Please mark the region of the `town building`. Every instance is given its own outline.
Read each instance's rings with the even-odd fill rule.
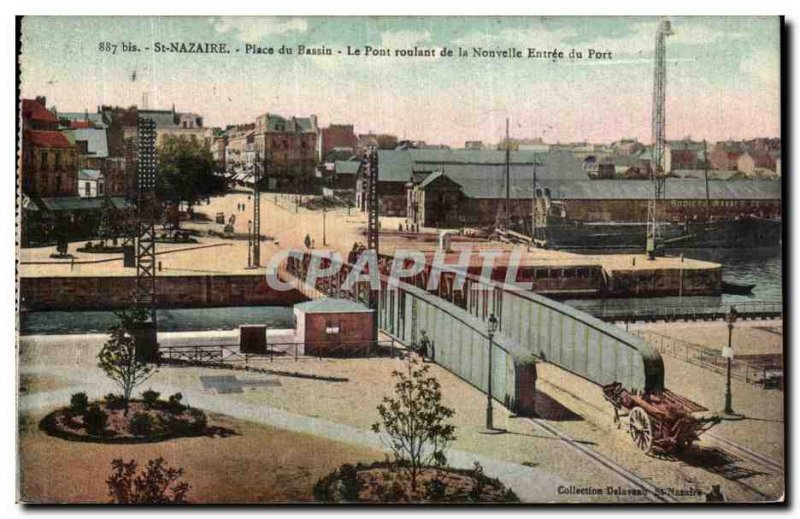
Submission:
[[[752,149],[745,152],[737,159],[736,170],[750,176],[765,171],[776,172],[776,160],[769,152]]]
[[[686,139],[675,141],[667,141],[664,152],[664,169],[667,174],[675,170],[686,170],[703,169],[706,160],[705,156],[704,143],[693,141],[687,137]]]
[[[354,132],[354,126],[351,124],[332,124],[327,127],[320,129],[318,136],[318,159],[321,163],[333,149],[350,149],[353,154],[358,146],[358,139]]]
[[[711,169],[728,170],[736,170],[738,166],[738,160],[745,151],[744,145],[739,142],[728,141],[724,142],[718,142],[709,153],[709,165]]]
[[[357,141],[356,152],[358,156],[363,156],[367,149],[371,148],[375,148],[383,150],[391,150],[396,148],[398,144],[398,139],[395,135],[387,134],[377,134],[370,132],[366,134],[359,134],[357,137]]]
[[[59,119],[45,107],[46,100],[43,96],[35,99],[22,99],[22,135],[21,172],[23,193],[43,197],[66,196],[77,196],[77,179],[78,159],[76,146],[69,141],[63,133],[59,131]]]
[[[379,169],[378,191],[381,214],[389,216],[405,216],[416,223],[421,217],[420,200],[414,192],[414,188],[423,182],[431,173],[442,172],[460,184],[464,182],[492,183],[498,189],[505,185],[506,152],[496,150],[437,149],[408,149],[404,150],[382,150],[378,151]],[[538,178],[569,178],[588,179],[580,160],[569,152],[553,151],[544,154],[526,151],[509,151],[509,173],[513,186],[525,182],[532,184],[535,164]],[[367,182],[361,170],[356,185],[356,205],[365,210]],[[489,205],[479,208],[483,212],[496,213],[499,207]],[[435,187],[443,187],[438,182]]]
[[[105,180],[101,171],[93,169],[81,169],[78,173],[78,192],[80,197],[89,198],[100,197],[105,196]]]
[[[665,195],[659,206],[659,218],[664,221],[682,222],[704,218],[707,211],[712,218],[725,219],[754,215],[764,218],[779,218],[781,214],[781,182],[745,180],[710,180],[707,194],[704,179],[682,179],[668,178],[665,183]],[[410,215],[414,222],[427,227],[479,226],[497,224],[506,203],[502,176],[495,171],[493,180],[477,180],[466,178],[453,178],[445,171],[434,174],[412,189],[412,195],[417,205]],[[646,222],[648,214],[648,206],[653,195],[653,183],[649,180],[560,180],[545,178],[537,182],[538,196],[546,198],[560,209],[563,222]],[[530,220],[533,209],[532,181],[519,181],[512,184],[509,203],[511,221],[527,224]]]
[[[267,164],[266,174],[275,188],[280,190],[287,189],[292,190],[301,189],[312,181],[318,161],[317,152],[317,142],[319,129],[316,115],[286,118],[276,114],[265,113],[256,118],[253,135],[254,143],[253,149]]]

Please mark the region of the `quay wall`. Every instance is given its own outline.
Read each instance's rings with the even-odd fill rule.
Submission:
[[[219,307],[224,306],[290,306],[308,299],[296,290],[278,291],[269,287],[263,274],[255,275],[213,275],[156,277],[157,303],[160,308]],[[89,277],[20,277],[20,310],[100,310],[124,308],[130,303],[130,295],[136,284],[136,276],[103,276]]]

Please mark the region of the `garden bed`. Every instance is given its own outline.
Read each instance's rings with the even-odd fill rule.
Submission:
[[[72,405],[61,408],[46,415],[40,422],[40,428],[49,435],[72,441],[107,443],[138,443],[157,442],[175,438],[198,436],[210,434],[207,419],[203,411],[180,404],[180,398],[171,397],[169,401],[158,401],[130,400],[127,415],[124,404],[119,397],[108,395],[105,400],[75,404],[74,396]]]
[[[318,482],[314,490],[317,501],[343,503],[493,503],[518,503],[519,499],[512,490],[508,489],[498,480],[485,476],[479,464],[471,470],[431,467],[423,468],[418,476],[416,489],[412,491],[410,479],[407,472],[401,465],[385,462],[377,462],[370,465],[344,465]]]

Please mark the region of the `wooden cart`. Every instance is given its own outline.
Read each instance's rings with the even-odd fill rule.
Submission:
[[[627,390],[618,382],[603,387],[604,398],[613,406],[616,422],[619,428],[624,425],[623,419],[627,417],[627,429],[635,445],[647,453],[654,451],[672,453],[690,446],[703,433],[719,422],[720,418],[715,416],[705,417],[696,415],[709,410],[666,389],[658,394],[638,393]]]

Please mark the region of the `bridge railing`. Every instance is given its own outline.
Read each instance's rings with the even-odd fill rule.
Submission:
[[[727,369],[727,358],[723,357],[719,351],[694,343],[648,330],[636,330],[632,333],[646,340],[663,354],[720,374],[725,373]],[[767,362],[756,363],[734,357],[731,362],[731,377],[748,383],[759,383],[768,388],[771,380],[782,376],[783,370],[782,356],[771,356]]]

